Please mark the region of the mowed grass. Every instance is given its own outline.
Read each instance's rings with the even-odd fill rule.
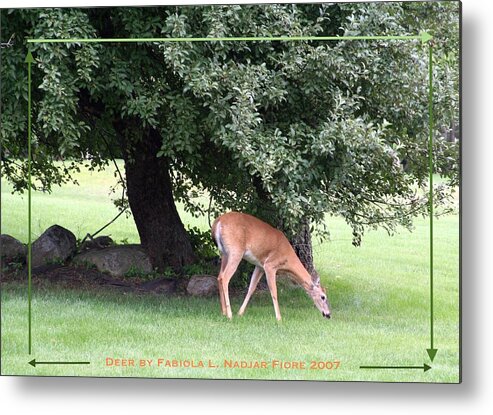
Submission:
[[[221,316],[218,298],[202,299],[101,291],[70,290],[52,287],[34,287],[32,309],[32,355],[28,354],[27,286],[25,282],[2,285],[2,374],[104,376],[284,379],[429,382],[459,382],[459,215],[450,215],[434,221],[434,317],[436,358],[431,364],[425,349],[430,347],[429,220],[418,219],[414,233],[404,231],[392,237],[381,231],[367,233],[360,248],[352,247],[350,230],[340,218],[328,218],[332,240],[315,245],[315,261],[329,294],[333,316],[331,320],[323,319],[303,290],[279,283],[279,300],[283,321],[276,323],[269,292],[256,292],[244,317],[228,321]],[[107,194],[114,179],[111,171],[96,174],[83,171],[78,178],[82,186],[68,185],[49,194],[33,194],[33,233],[37,235],[55,222],[72,230],[79,238],[99,228],[117,213]],[[2,231],[27,242],[27,199],[11,195],[8,186],[2,182]],[[104,232],[117,240],[139,241],[133,221],[122,216]],[[432,366],[432,370],[363,370],[361,365],[421,365],[425,362]],[[33,368],[27,362],[34,358],[39,361],[91,361],[90,365],[79,366],[43,365]],[[225,368],[225,360],[243,362],[267,361],[267,368]],[[272,360],[305,363],[305,369],[272,368]],[[193,218],[182,211],[183,222],[207,229],[207,218]],[[106,366],[106,358],[134,359],[135,366]],[[340,362],[338,369],[309,369],[311,362]],[[237,312],[243,297],[232,298],[233,308]],[[139,359],[153,360],[150,367],[139,367]],[[181,367],[166,367],[167,359],[172,366],[174,359]]]

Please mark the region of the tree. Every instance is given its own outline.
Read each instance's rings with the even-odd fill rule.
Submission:
[[[194,214],[205,213],[208,207],[197,203],[190,195],[205,191],[213,197],[212,213],[232,209],[248,211],[284,228],[298,244],[310,269],[310,253],[303,246],[311,248],[309,227],[314,227],[324,235],[325,214],[341,215],[353,228],[354,244],[359,244],[366,229],[382,227],[392,234],[398,226],[412,227],[412,218],[428,212],[427,109],[427,47],[416,42],[310,41],[288,42],[236,42],[97,44],[40,44],[32,47],[36,60],[34,76],[34,127],[35,147],[33,173],[45,188],[69,180],[80,159],[87,159],[94,168],[107,166],[109,156],[124,158],[128,200],[142,241],[156,267],[181,266],[194,260],[192,249],[174,203],[179,200]],[[4,50],[2,66],[3,90],[2,138],[6,150],[2,155],[4,173],[19,190],[26,188],[25,172],[26,88],[22,63],[27,49],[23,37],[50,38],[96,37],[196,37],[405,34],[428,30],[435,36],[437,87],[435,97],[437,126],[445,126],[457,118],[457,53],[442,41],[458,38],[458,4],[371,3],[363,4],[235,6],[18,10],[2,14],[3,33],[15,33],[18,44]],[[450,187],[457,183],[457,145],[435,137],[434,158],[436,172],[450,178]],[[436,207],[446,205],[447,188],[435,188]],[[66,160],[62,167],[53,161]]]

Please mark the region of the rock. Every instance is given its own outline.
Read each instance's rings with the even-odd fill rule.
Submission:
[[[99,249],[111,246],[115,243],[114,242],[111,237],[107,236],[98,236],[98,237],[84,241],[85,242],[81,245],[80,250],[82,252],[92,249]]]
[[[202,296],[202,297],[215,295],[218,291],[217,284],[217,277],[206,275],[198,275],[192,277],[189,282],[187,286],[187,294],[194,296]]]
[[[18,263],[22,264],[26,262],[27,247],[22,243],[15,238],[9,235],[3,234],[0,237],[0,262],[2,267],[9,264]]]
[[[106,272],[113,276],[124,276],[130,271],[134,272],[148,273],[152,271],[152,266],[149,258],[142,247],[139,245],[122,245],[91,250],[80,254],[74,258],[73,262],[77,264],[88,265],[95,265],[100,272]]]
[[[76,250],[76,239],[74,234],[70,231],[58,225],[53,225],[44,232],[32,245],[32,268],[56,262],[62,262],[66,260],[74,254]]]

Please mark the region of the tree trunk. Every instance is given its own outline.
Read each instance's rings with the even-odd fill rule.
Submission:
[[[314,266],[312,244],[309,222],[307,219],[303,219],[298,231],[293,237],[289,238],[289,240],[300,260],[315,281],[319,276]],[[263,187],[263,184],[259,176],[254,176],[252,182],[255,188],[257,195],[261,202],[257,208],[257,216],[261,219],[280,229],[286,234],[287,234],[282,218],[275,219],[277,216],[276,210],[270,201],[269,196]]]
[[[297,255],[302,263],[310,274],[314,280],[320,277],[314,267],[313,258],[313,253],[311,236],[309,223],[307,219],[303,219],[303,220],[297,233],[290,239],[290,243],[291,243]]]
[[[122,138],[128,200],[140,238],[142,246],[147,252],[154,267],[161,271],[169,267],[178,271],[185,265],[194,262],[195,258],[191,244],[183,224],[179,216],[173,197],[169,161],[165,158],[155,157],[161,146],[161,136],[154,130],[150,129],[145,131],[142,137],[130,138],[127,131],[122,131],[125,126],[119,123],[116,127]]]

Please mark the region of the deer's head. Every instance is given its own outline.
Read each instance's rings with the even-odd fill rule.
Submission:
[[[330,308],[327,294],[325,289],[320,284],[320,279],[316,278],[313,283],[309,291],[309,294],[313,301],[315,305],[325,318],[330,318],[331,316]]]

